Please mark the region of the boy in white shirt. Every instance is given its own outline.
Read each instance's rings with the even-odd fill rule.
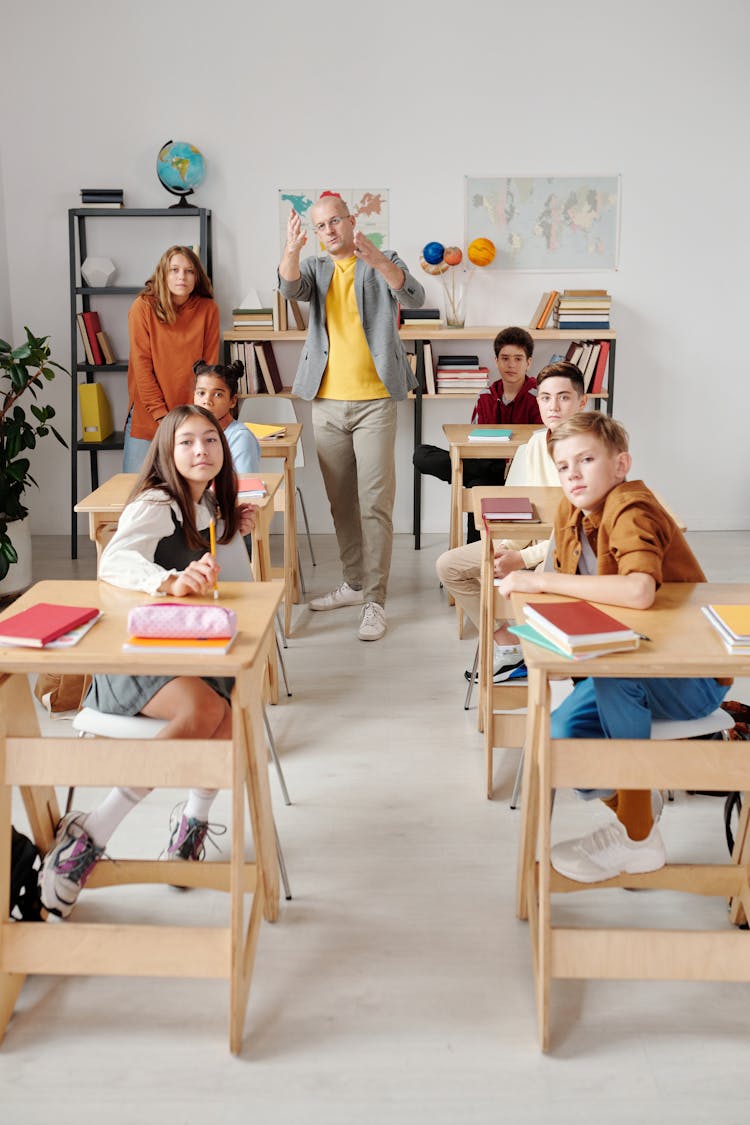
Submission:
[[[587,401],[581,371],[573,364],[563,361],[548,365],[537,375],[537,399],[542,420],[546,428],[535,433],[525,447],[525,463],[522,479],[512,479],[514,485],[559,487],[559,476],[547,449],[548,434],[569,417],[585,407]],[[441,584],[479,629],[482,544],[478,541],[445,552],[437,559],[436,568]],[[515,570],[535,568],[546,557],[547,541],[530,545],[506,540],[497,545],[495,559],[495,576],[501,578]],[[521,650],[503,622],[495,632],[494,673],[496,682],[506,679],[521,663]]]

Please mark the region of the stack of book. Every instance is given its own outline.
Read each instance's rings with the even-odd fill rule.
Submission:
[[[468,433],[468,442],[485,443],[505,443],[509,442],[512,435],[512,430],[508,428],[504,428],[497,426],[490,427],[475,427]]]
[[[263,307],[257,308],[240,307],[232,309],[233,327],[242,329],[269,328],[274,328],[274,311],[272,307]]]
[[[481,499],[481,512],[484,523],[488,526],[496,522],[518,522],[522,521],[533,522],[540,522],[529,497],[503,497],[486,497]]]
[[[86,364],[93,366],[105,366],[116,362],[115,356],[107,334],[102,330],[99,315],[95,310],[89,310],[76,314],[76,319],[86,359]]]
[[[524,614],[527,620],[527,624],[510,627],[510,631],[520,637],[572,660],[583,660],[613,653],[635,650],[640,646],[641,635],[585,600],[561,602],[529,602],[524,607]]]
[[[399,306],[399,327],[413,327],[431,329],[445,326],[445,321],[439,309],[433,308],[410,309]]]
[[[239,475],[237,479],[239,500],[249,500],[263,498],[267,495],[267,491],[265,483],[262,479],[256,476],[246,475]]]
[[[702,607],[704,613],[713,627],[718,633],[728,652],[734,655],[750,655],[750,605],[714,605],[710,604]]]
[[[478,355],[455,355],[453,356],[438,356],[435,378],[437,393],[463,393],[472,392],[478,394],[487,389],[489,377],[489,369],[479,364]]]
[[[610,325],[611,297],[606,290],[595,289],[585,290],[566,289],[558,297],[554,306],[554,327],[561,329],[571,329],[586,330],[609,329]]]
[[[81,206],[93,208],[122,208],[124,205],[124,193],[123,189],[81,189]]]
[[[63,647],[77,642],[100,617],[100,611],[94,607],[71,606],[51,603],[38,603],[6,618],[0,624],[0,646],[43,648],[48,646]]]
[[[605,387],[610,349],[610,341],[598,341],[572,342],[564,358],[579,367],[584,379],[584,389],[587,394],[600,395],[606,394]]]

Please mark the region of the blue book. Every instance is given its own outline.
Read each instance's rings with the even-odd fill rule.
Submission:
[[[476,427],[469,432],[468,441],[483,442],[509,442],[512,435],[512,430],[495,427]]]

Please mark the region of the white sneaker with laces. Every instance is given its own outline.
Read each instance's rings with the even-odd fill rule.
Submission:
[[[373,641],[383,638],[387,628],[385,611],[382,606],[374,602],[366,602],[363,609],[358,634],[359,639],[365,641]]]
[[[654,824],[648,837],[641,841],[631,840],[621,822],[613,820],[583,837],[558,844],[551,849],[551,863],[555,870],[570,879],[585,883],[592,883],[612,878],[623,873],[633,874],[654,871],[663,867],[666,861],[665,849],[658,825]]]
[[[346,582],[342,582],[337,588],[326,594],[310,600],[309,608],[314,611],[327,611],[346,606],[363,605],[363,590],[355,590]]]

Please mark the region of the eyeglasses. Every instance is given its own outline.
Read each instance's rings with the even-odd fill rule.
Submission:
[[[316,233],[320,234],[325,232],[329,227],[335,230],[344,219],[344,216],[333,216],[330,220],[314,224],[312,229]]]

